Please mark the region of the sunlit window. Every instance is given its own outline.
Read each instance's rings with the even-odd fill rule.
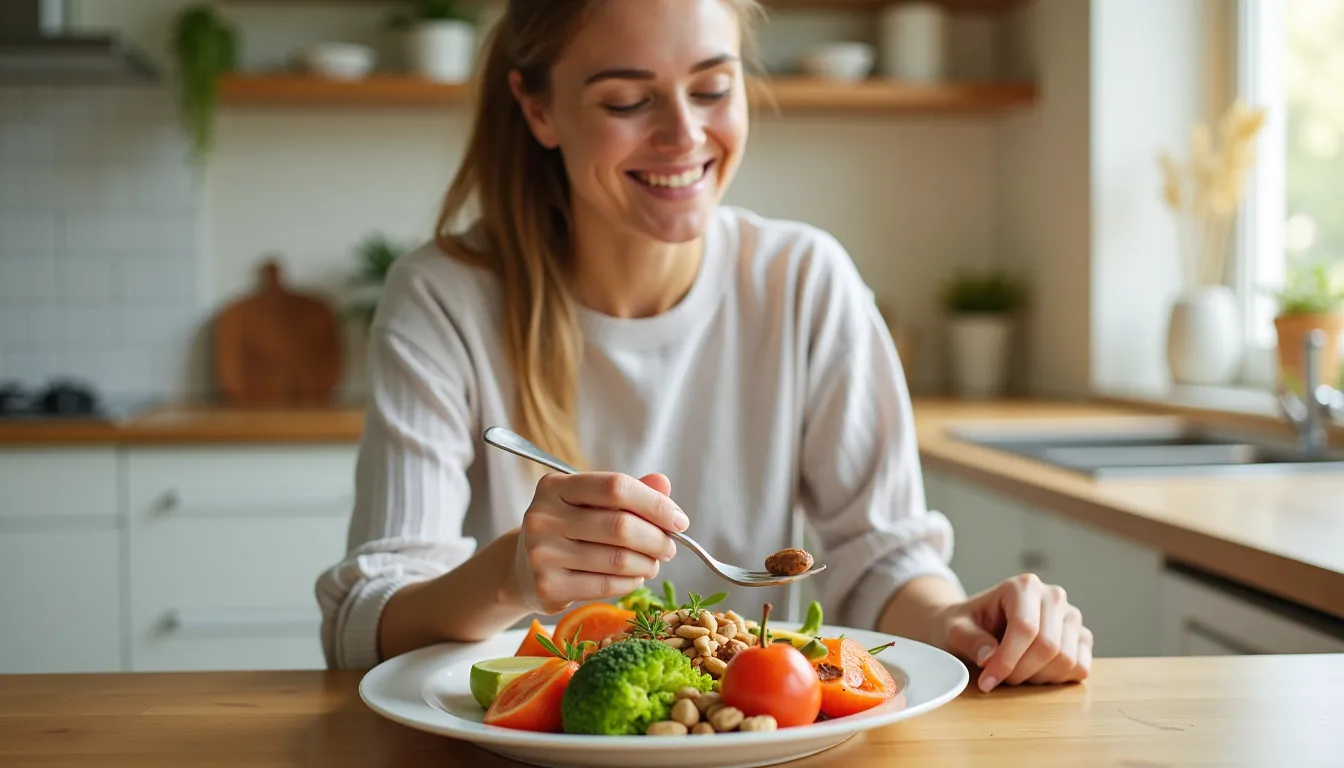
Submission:
[[[1256,173],[1257,193],[1249,198],[1242,254],[1248,262],[1242,276],[1247,297],[1249,341],[1260,348],[1272,347],[1276,341],[1272,321],[1278,306],[1264,289],[1280,287],[1289,275],[1325,264],[1344,271],[1344,0],[1251,0],[1241,16],[1242,93],[1270,110]]]

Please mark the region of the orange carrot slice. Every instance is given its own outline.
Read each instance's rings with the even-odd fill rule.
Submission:
[[[536,635],[540,634],[549,640],[553,640],[550,634],[543,626],[538,619],[534,618],[523,640],[513,656],[519,657],[524,656],[545,657],[554,656],[537,640]]]
[[[861,712],[878,705],[895,695],[897,686],[886,668],[859,643],[851,638],[821,640],[829,652],[826,657],[813,663],[821,678],[822,698],[821,711],[829,717],[840,717]]]
[[[519,730],[557,733],[562,731],[562,701],[567,685],[579,666],[576,662],[554,657],[548,661],[516,678],[505,686],[487,710],[483,720],[486,724]]]
[[[569,642],[577,643],[584,640],[589,640],[600,643],[604,638],[624,632],[630,628],[627,622],[635,618],[636,613],[607,602],[593,602],[575,608],[563,616],[556,625],[553,638]]]

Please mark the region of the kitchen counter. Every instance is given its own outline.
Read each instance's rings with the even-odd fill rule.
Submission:
[[[1344,618],[1344,475],[1327,473],[1252,477],[1187,475],[1158,478],[1096,480],[1076,473],[956,439],[947,432],[949,425],[1019,424],[1028,431],[1055,420],[1103,424],[1108,421],[1130,419],[1144,412],[1118,405],[1019,402],[974,404],[951,401],[922,401],[915,406],[922,464],[1037,506],[1146,545],[1173,559],[1336,617]],[[1235,417],[1239,427],[1257,423],[1250,417]]]
[[[1099,422],[1165,412],[1154,404],[1044,402],[1025,400],[982,403],[920,398],[914,404],[922,461],[927,466],[1147,545],[1171,558],[1336,617],[1344,618],[1344,500],[1344,475],[1287,475],[1276,477],[1185,476],[1156,479],[1096,481],[1074,473],[953,439],[945,432],[949,423],[1020,422],[1026,429],[1054,420]],[[238,410],[214,406],[155,407],[115,423],[51,420],[44,422],[0,421],[0,446],[163,445],[354,443],[362,430],[363,408],[348,405],[333,408]],[[1238,426],[1275,427],[1274,422],[1258,416],[1215,414],[1177,407],[1166,412],[1219,420]]]
[[[238,409],[209,405],[184,405],[149,408],[124,418],[111,420],[75,418],[0,420],[0,446],[158,445],[240,443],[320,443],[357,441],[362,431],[364,410],[353,405],[304,408]]]
[[[1081,685],[1001,688],[986,696],[970,685],[960,697],[932,712],[857,736],[835,748],[787,765],[798,768],[901,766],[905,768],[955,766],[1112,766],[1239,765],[1272,766],[1338,765],[1341,753],[1337,735],[1344,723],[1344,655],[1123,659],[1096,659],[1092,677]],[[110,768],[224,765],[358,767],[517,766],[469,744],[399,726],[370,711],[356,691],[361,675],[354,672],[254,672],[0,676],[0,764],[16,768],[59,765]]]

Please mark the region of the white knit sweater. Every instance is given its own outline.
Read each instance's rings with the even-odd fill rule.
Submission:
[[[895,348],[870,292],[838,240],[815,228],[722,205],[707,233],[701,271],[686,297],[666,313],[646,319],[618,319],[580,308],[585,343],[578,418],[580,442],[591,467],[640,475],[658,471],[670,477],[672,496],[692,521],[688,532],[721,560],[759,569],[768,553],[801,543],[796,524],[804,519],[817,560],[829,567],[813,581],[829,622],[871,628],[890,593],[914,576],[933,573],[957,581],[949,569],[953,535],[945,516],[926,509],[909,397]],[[316,592],[323,615],[322,644],[330,667],[365,668],[377,664],[377,624],[386,601],[400,586],[445,573],[472,555],[476,548],[517,526],[534,493],[535,481],[525,461],[482,443],[481,434],[489,425],[508,425],[515,383],[500,346],[501,288],[491,273],[456,262],[428,245],[399,259],[389,275],[369,347],[370,397],[359,457],[348,556],[318,577]],[[729,591],[725,606],[756,616],[765,601],[781,607],[797,596],[774,588],[741,589],[718,579],[683,546],[659,576],[673,581],[680,594]]]

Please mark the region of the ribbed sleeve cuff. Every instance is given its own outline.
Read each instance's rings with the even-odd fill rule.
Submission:
[[[960,580],[946,563],[935,546],[921,542],[906,547],[885,557],[869,569],[852,591],[846,609],[846,624],[857,628],[874,629],[883,610],[894,592],[914,578],[929,575],[938,575],[951,582],[964,592]]]
[[[370,669],[382,661],[378,649],[379,626],[381,614],[391,596],[410,580],[403,578],[384,577],[365,582],[354,589],[348,600],[337,634],[336,662],[339,669]]]

